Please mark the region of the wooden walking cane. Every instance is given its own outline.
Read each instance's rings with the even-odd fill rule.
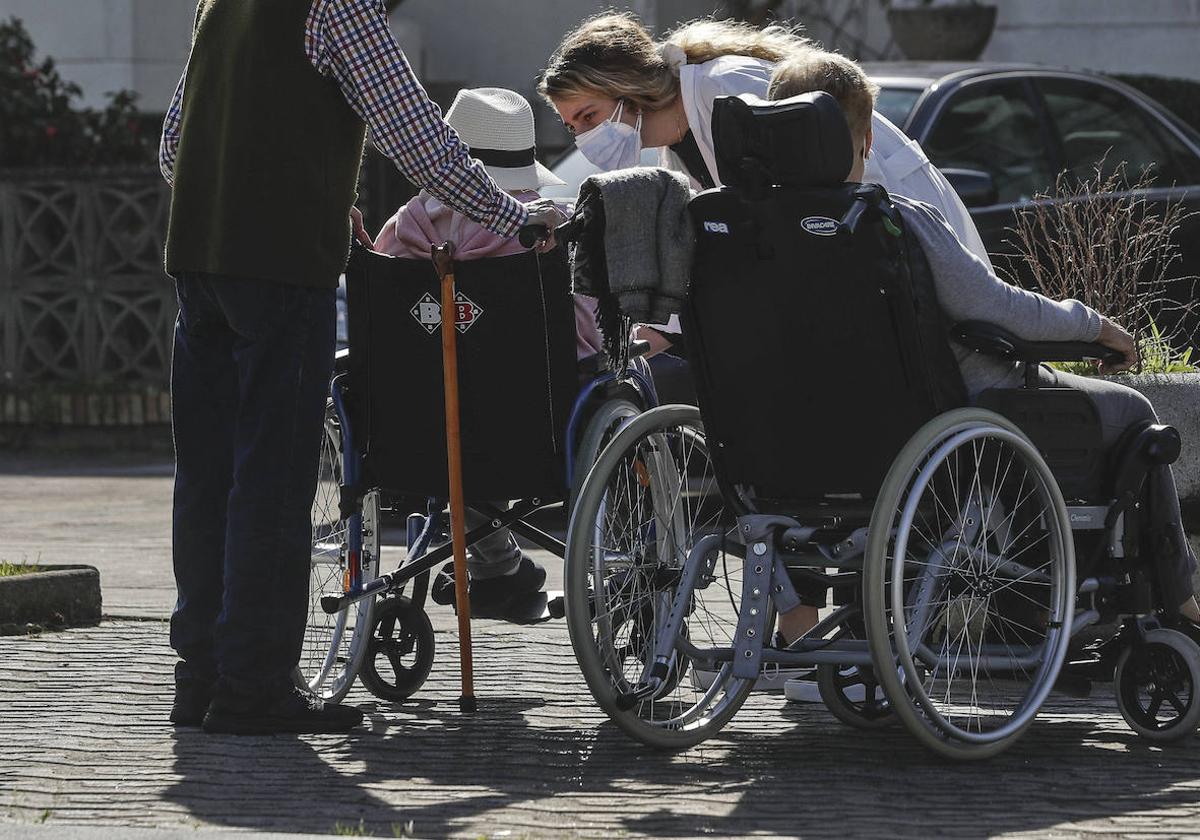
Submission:
[[[458,379],[457,373],[455,284],[453,258],[454,246],[451,241],[431,248],[432,259],[441,281],[441,324],[450,512],[459,639],[462,694],[459,699],[460,712],[476,712],[476,702],[473,686],[473,666],[465,537],[465,511],[463,494]]]

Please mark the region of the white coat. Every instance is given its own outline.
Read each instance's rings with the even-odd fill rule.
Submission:
[[[939,170],[931,164],[917,141],[911,139],[876,111],[872,116],[872,147],[867,159],[863,181],[870,183],[879,183],[890,192],[927,203],[938,209],[964,244],[990,268],[991,263],[979,233],[964,204]],[[683,65],[680,69],[680,85],[687,121],[714,182],[720,185],[715,158],[711,122],[714,101],[717,97],[750,93],[766,99],[773,64],[763,60],[739,56],[725,56],[705,63]],[[661,159],[662,166],[678,171],[687,171],[682,162],[669,148],[663,147]]]

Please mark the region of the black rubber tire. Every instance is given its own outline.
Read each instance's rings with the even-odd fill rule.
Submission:
[[[1159,628],[1148,632],[1143,643],[1127,646],[1119,655],[1114,678],[1118,708],[1131,729],[1144,739],[1156,743],[1171,743],[1191,736],[1200,724],[1200,647],[1186,635],[1175,630]],[[1183,708],[1173,720],[1162,722],[1152,720],[1148,710],[1142,707],[1140,692],[1149,682],[1153,684],[1167,681],[1170,688],[1184,692]]]
[[[435,650],[435,635],[430,621],[425,612],[406,597],[391,597],[377,601],[374,611],[374,618],[365,656],[359,672],[360,681],[375,697],[392,702],[402,701],[413,695],[425,682],[433,665]],[[381,656],[390,663],[391,679],[380,672],[378,661]]]

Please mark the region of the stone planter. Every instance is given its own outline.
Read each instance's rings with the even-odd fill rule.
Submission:
[[[1182,374],[1132,375],[1109,377],[1111,381],[1131,387],[1145,395],[1154,406],[1161,422],[1174,426],[1180,433],[1183,445],[1180,457],[1173,467],[1180,497],[1185,500],[1200,499],[1200,373]]]
[[[894,7],[888,8],[887,15],[896,44],[909,60],[938,60],[975,61],[987,45],[995,25],[997,10],[993,5],[943,5],[939,6]]]
[[[98,569],[84,565],[53,565],[41,567],[42,571],[12,576],[0,577],[0,635],[18,634],[49,627],[90,626],[98,624],[101,618],[101,594]]]
[[[1180,457],[1172,467],[1181,500],[1184,525],[1194,552],[1200,557],[1200,373],[1182,374],[1132,375],[1107,377],[1112,381],[1129,386],[1145,395],[1153,404],[1161,422],[1174,426],[1181,433],[1182,445]],[[1194,577],[1194,586],[1200,592],[1200,569]]]

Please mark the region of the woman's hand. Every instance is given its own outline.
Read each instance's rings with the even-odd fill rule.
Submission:
[[[352,206],[350,212],[350,219],[354,238],[360,243],[369,249],[373,249],[373,241],[367,233],[365,229],[361,212],[358,208]]]
[[[1121,353],[1124,358],[1120,362],[1111,364],[1099,363],[1099,369],[1102,374],[1112,374],[1129,369],[1138,363],[1138,350],[1133,336],[1117,324],[1105,316],[1101,316],[1102,322],[1101,330],[1097,342],[1108,348]]]

